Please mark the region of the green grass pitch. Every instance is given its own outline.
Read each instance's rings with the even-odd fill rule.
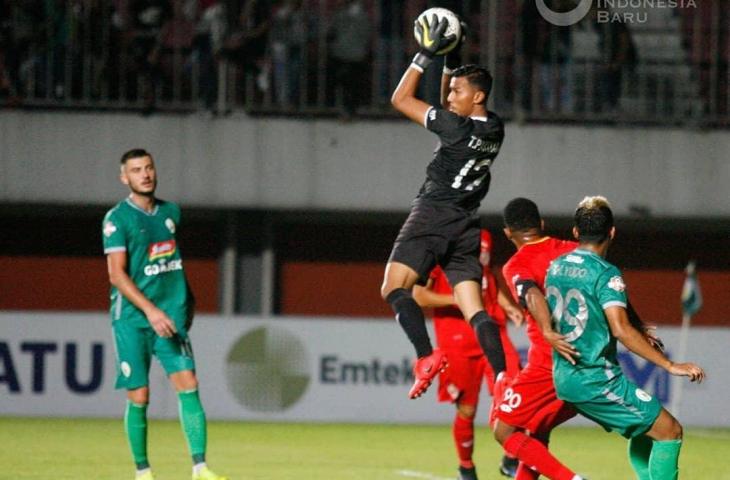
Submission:
[[[280,480],[405,480],[412,479],[443,480],[455,478],[456,462],[449,426],[427,426],[210,422],[208,460],[211,467],[235,480],[273,479]],[[133,471],[121,420],[14,418],[0,418],[0,479],[66,480],[133,480]],[[597,428],[579,428],[563,427],[554,432],[551,447],[564,462],[592,480],[633,479],[626,454],[626,441],[616,434],[608,434]],[[680,478],[691,480],[699,479],[730,480],[730,429],[687,429],[680,462]],[[154,421],[150,421],[150,459],[158,480],[190,479],[190,464],[182,434],[177,421]],[[481,480],[500,479],[495,469],[501,453],[485,428],[477,432],[475,458]]]

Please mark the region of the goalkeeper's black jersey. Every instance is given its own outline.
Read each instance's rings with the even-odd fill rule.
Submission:
[[[426,112],[425,125],[427,129],[437,134],[440,141],[433,158],[427,169],[427,177],[416,198],[432,203],[445,204],[469,210],[475,210],[488,191],[491,179],[490,168],[500,150],[504,137],[504,124],[494,112],[488,112],[488,117],[462,117],[449,111],[432,107]]]

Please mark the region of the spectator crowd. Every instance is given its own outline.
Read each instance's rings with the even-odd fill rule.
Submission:
[[[463,62],[485,63],[495,72],[495,107],[508,115],[518,111],[533,115],[562,116],[620,113],[627,86],[635,83],[642,60],[632,25],[619,22],[597,23],[598,7],[576,26],[558,27],[542,19],[533,0],[464,1],[388,0],[75,0],[0,0],[0,102],[4,107],[43,106],[134,108],[146,113],[174,108],[217,111],[240,107],[253,111],[295,113],[336,113],[346,120],[363,113],[389,112],[388,99],[416,47],[412,33],[412,20],[427,6],[444,6],[463,16],[471,28],[460,52]],[[705,113],[728,116],[728,61],[730,54],[727,11],[720,0],[702,0],[695,9],[677,9],[683,43],[682,62],[689,66]],[[596,37],[597,50],[588,74],[575,55],[576,34],[587,30]],[[547,0],[548,5],[555,10],[571,9],[575,0]]]

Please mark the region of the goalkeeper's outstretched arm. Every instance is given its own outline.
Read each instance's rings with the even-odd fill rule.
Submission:
[[[430,22],[426,19],[423,24],[417,21],[415,27],[418,34],[418,42],[420,47],[398,85],[391,98],[391,102],[393,106],[411,120],[425,126],[425,117],[430,105],[416,97],[416,91],[421,77],[425,69],[431,64],[436,53],[444,43],[453,40],[453,37],[449,38],[444,36],[449,21],[445,18],[439,19],[435,17]]]
[[[416,93],[422,74],[419,70],[415,68],[411,65],[404,74],[394,92],[391,98],[391,102],[394,108],[416,123],[424,125],[425,117],[426,113],[430,107],[427,103],[417,98]]]

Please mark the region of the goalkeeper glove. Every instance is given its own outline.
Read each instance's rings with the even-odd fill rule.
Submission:
[[[420,20],[416,20],[415,24],[415,28],[418,34],[418,42],[421,48],[413,59],[412,64],[415,68],[422,72],[430,65],[436,53],[446,44],[454,40],[454,36],[450,35],[445,37],[444,34],[448,26],[448,21],[445,17],[440,19],[434,14],[430,23],[425,16]]]

